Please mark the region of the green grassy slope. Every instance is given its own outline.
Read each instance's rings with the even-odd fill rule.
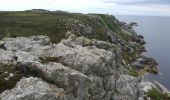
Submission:
[[[96,15],[89,14],[91,15],[68,13],[46,12],[42,13],[32,12],[21,11],[23,12],[0,12],[0,33],[5,33],[5,36],[14,37],[21,36],[25,36],[38,35],[40,34],[49,36],[52,42],[58,42],[63,38],[65,37],[65,33],[69,30],[71,31],[74,29],[72,29],[65,24],[69,23],[67,21],[71,19],[75,20],[79,20],[80,22],[88,25],[92,27],[93,31],[92,34],[82,34],[85,36],[89,38],[93,38],[106,41],[111,41],[109,36],[106,35],[108,30],[106,28],[103,23],[101,19],[102,18],[109,29],[111,29],[114,33],[118,33],[118,34],[122,33],[120,27],[116,21],[117,20],[113,17],[110,17],[106,15]],[[81,35],[77,33],[76,33],[74,34]],[[127,39],[123,37],[123,39],[125,39],[126,40]]]

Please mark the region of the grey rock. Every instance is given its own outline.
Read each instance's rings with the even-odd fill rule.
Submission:
[[[87,38],[83,37],[77,37],[69,31],[67,34],[67,39],[63,39],[60,43],[56,44],[49,43],[49,38],[46,36],[16,37],[18,38],[4,38],[5,43],[4,45],[8,50],[1,50],[0,55],[0,63],[2,62],[5,64],[11,63],[15,64],[16,69],[25,74],[34,76],[42,78],[44,81],[49,82],[43,87],[44,82],[39,88],[36,83],[40,79],[28,78],[29,82],[25,79],[20,81],[17,86],[8,92],[3,92],[0,97],[6,98],[10,95],[18,95],[14,93],[20,93],[19,88],[21,83],[28,87],[23,86],[22,89],[27,89],[21,92],[22,98],[15,96],[10,100],[20,100],[23,98],[28,98],[33,99],[38,98],[38,100],[42,99],[46,99],[45,95],[53,100],[53,96],[54,99],[59,98],[52,95],[58,92],[62,88],[64,92],[60,98],[56,100],[112,100],[110,99],[118,100],[125,99],[129,100],[133,100],[137,99],[137,92],[139,83],[136,78],[126,75],[127,71],[122,64],[122,49],[114,44],[109,43],[102,41],[94,40],[96,39],[91,40]],[[27,95],[29,88],[32,85],[38,88],[33,93],[33,89],[31,87],[31,93]],[[54,89],[48,88],[49,83],[55,86],[56,91],[51,91]],[[41,90],[42,87],[42,91],[51,90],[48,92],[42,92],[45,94],[40,96]]]
[[[5,64],[9,65],[17,62],[15,60],[14,57],[14,52],[9,50],[8,52],[8,50],[4,50],[0,49],[0,62],[1,64]]]
[[[94,100],[102,100],[103,99],[106,92],[104,89],[103,84],[103,79],[99,77],[92,77],[94,76],[90,77],[92,81],[91,85],[89,87],[89,94],[91,95],[91,99]]]
[[[30,52],[39,49],[37,48],[41,48],[41,47],[46,45],[49,44],[49,38],[46,36],[38,35],[40,36],[32,36],[27,38],[25,37],[9,38],[4,38],[5,44],[5,48],[6,46],[7,50],[11,50],[18,51],[16,50],[26,51]]]
[[[71,29],[72,29],[72,32],[82,34],[80,35],[92,34],[94,32],[93,28],[89,25],[79,20],[73,19],[69,19],[64,22],[66,22],[66,26]]]
[[[5,41],[0,41],[0,49],[7,50],[5,46],[4,47]]]
[[[114,59],[115,55],[112,52],[104,50],[105,49],[99,49],[93,46],[94,47],[84,47],[80,45],[72,44],[75,46],[73,47],[69,47],[63,44],[64,43],[59,43],[57,46],[56,44],[54,48],[47,51],[45,55],[48,57],[56,57],[60,59],[59,63],[60,62],[64,64],[64,65],[68,65],[70,67],[83,73],[88,75],[93,74],[95,74],[99,76],[103,76],[109,74],[113,74],[115,69],[115,63]]]
[[[131,76],[125,75],[124,75],[120,76],[120,77],[117,81],[116,87],[117,93],[115,93],[115,97],[114,95],[115,100],[135,100],[139,97],[137,96],[138,88],[138,79]]]
[[[114,90],[116,82],[116,79],[114,75],[108,75],[110,76],[106,76],[103,80],[104,88],[106,91],[110,91]]]
[[[140,81],[139,88],[140,93],[146,93],[151,89],[156,86],[151,82],[147,81],[142,81],[141,83]]]
[[[30,53],[30,52],[21,51],[17,51],[16,53],[15,51],[15,55],[17,58],[17,62],[36,62],[37,61],[38,62],[39,61],[39,57],[35,56],[35,55]]]
[[[37,63],[18,63],[17,66],[18,69],[23,72],[33,74],[43,78],[44,79],[56,85],[56,86],[64,88],[65,91],[69,94],[73,94],[74,97],[78,100],[82,100],[87,97],[88,89],[89,88],[87,88],[90,82],[90,79],[85,75],[84,75],[81,73],[59,63],[52,62],[50,63],[45,64]]]
[[[3,45],[5,42],[4,41],[0,41],[0,45]]]
[[[106,49],[104,50],[115,52],[117,50],[117,46],[114,44],[112,44],[108,42],[101,41],[94,39],[91,40],[87,38],[82,36],[83,37],[75,37],[77,36],[69,32],[67,32],[67,34],[66,34],[68,39],[61,40],[63,41],[61,42],[65,45],[69,46],[70,47],[74,47],[74,45],[89,46],[94,46],[98,48],[99,49]]]
[[[152,82],[147,81],[143,81],[139,83],[141,84],[138,85],[139,93],[139,100],[145,100],[142,98],[147,97],[147,92],[153,88],[157,88],[156,87]]]
[[[0,99],[3,100],[68,100],[63,98],[65,98],[64,94],[65,94],[64,90],[61,88],[59,88],[53,85],[51,85],[41,80],[41,79],[31,77],[29,78],[24,78],[19,81],[15,87],[11,90],[7,90],[0,95]]]

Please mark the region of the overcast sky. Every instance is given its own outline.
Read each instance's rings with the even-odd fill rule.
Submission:
[[[140,15],[159,16],[170,16],[170,0],[0,0],[0,11],[16,11],[32,9],[39,9],[58,10],[62,10],[74,12],[89,13],[107,13],[117,15]]]

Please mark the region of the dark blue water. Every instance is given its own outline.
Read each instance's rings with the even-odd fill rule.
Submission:
[[[156,75],[149,74],[147,75],[146,76],[147,79],[159,81],[161,83],[170,90],[170,17],[155,17],[137,16],[115,16],[120,20],[128,22],[133,21],[138,22],[139,26],[135,28],[135,29],[138,34],[142,34],[145,38],[146,43],[147,41],[146,48],[148,50],[144,55],[151,57],[152,57],[159,63],[160,69],[160,74]]]

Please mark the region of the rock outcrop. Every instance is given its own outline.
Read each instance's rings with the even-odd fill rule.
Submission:
[[[4,92],[0,95],[1,96],[1,100],[64,100],[64,95],[65,93],[63,89],[62,88],[58,88],[54,85],[52,85],[43,81],[42,80],[42,79],[30,77],[31,78],[24,78],[19,81],[16,86],[12,90],[8,90]]]
[[[24,99],[29,100],[134,100],[138,99],[139,95],[139,79],[128,75],[127,70],[122,64],[121,51],[118,46],[110,43],[93,39],[91,40],[87,38],[83,37],[77,37],[68,31],[67,35],[67,39],[62,40],[59,44],[53,44],[49,42],[49,37],[45,36],[17,37],[18,38],[5,38],[4,41],[5,50],[0,49],[1,50],[0,59],[0,63],[6,64],[8,65],[12,64],[15,69],[16,70],[24,74],[27,78],[21,79],[13,89],[4,91],[0,96],[1,100],[20,100]],[[34,76],[34,78],[29,76]]]

